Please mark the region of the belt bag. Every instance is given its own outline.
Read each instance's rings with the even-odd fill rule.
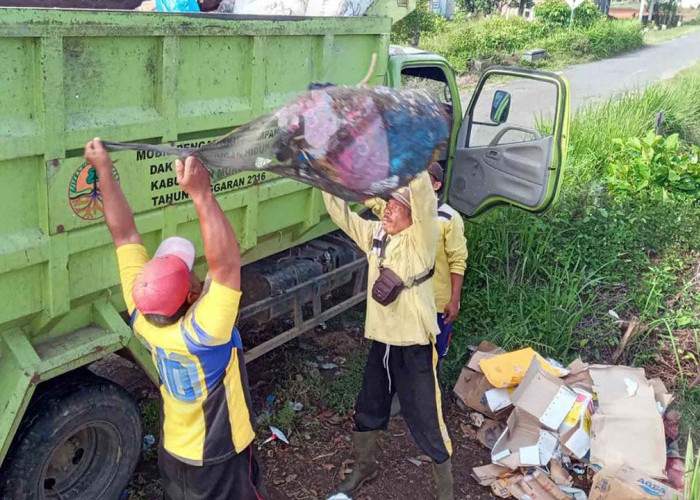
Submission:
[[[434,273],[434,267],[411,280],[409,285],[406,285],[402,279],[392,270],[380,264],[384,259],[384,252],[386,244],[386,235],[382,242],[382,247],[380,253],[380,261],[379,276],[375,281],[372,288],[372,298],[381,305],[386,306],[394,302],[399,295],[404,289],[419,285],[432,277]]]

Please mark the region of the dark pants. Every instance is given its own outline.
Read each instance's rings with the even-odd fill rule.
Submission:
[[[444,321],[444,317],[442,313],[437,313],[437,319],[438,325],[440,329],[440,333],[436,339],[436,347],[440,360],[446,356],[448,352],[451,341],[452,333],[452,324],[446,324]]]
[[[263,482],[263,474],[251,445],[247,449],[223,462],[211,465],[197,466],[187,464],[176,459],[160,446],[158,456],[158,464],[163,484],[163,500],[262,500],[268,498]]]
[[[433,345],[389,346],[387,358],[387,345],[380,342],[374,341],[371,347],[365,367],[361,391],[356,402],[354,419],[356,431],[361,432],[383,430],[387,428],[390,417],[392,396],[396,393],[399,399],[402,414],[415,441],[423,451],[437,463],[442,463],[449,459],[452,451],[450,439],[443,419],[441,393],[436,374],[437,352]]]

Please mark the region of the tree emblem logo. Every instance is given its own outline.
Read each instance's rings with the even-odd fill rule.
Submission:
[[[99,188],[99,177],[95,168],[87,162],[83,162],[76,170],[70,180],[68,192],[69,203],[71,208],[75,215],[84,220],[93,221],[103,219],[103,206],[101,194]],[[120,181],[118,171],[113,166],[113,173],[117,181]]]

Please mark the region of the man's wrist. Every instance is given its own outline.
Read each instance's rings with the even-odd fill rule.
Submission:
[[[200,204],[208,202],[215,199],[213,193],[210,189],[205,191],[199,192],[195,194],[190,195],[190,196],[195,204]]]

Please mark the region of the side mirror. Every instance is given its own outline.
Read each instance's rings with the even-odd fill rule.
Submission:
[[[511,100],[511,96],[508,92],[501,90],[496,91],[492,102],[490,118],[493,123],[497,124],[501,124],[506,122],[508,118]]]

